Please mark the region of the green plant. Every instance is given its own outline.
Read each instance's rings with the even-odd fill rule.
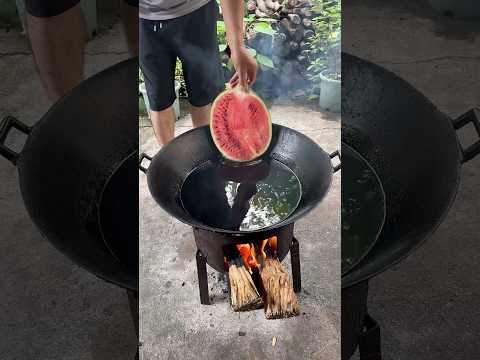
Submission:
[[[316,34],[309,40],[309,46],[308,53],[310,64],[308,68],[308,76],[311,81],[312,85],[308,92],[309,98],[313,98],[318,97],[320,82],[320,73],[324,73],[329,77],[333,79],[339,79],[341,75],[340,63],[341,41],[341,5],[339,0],[327,1],[315,0],[315,5],[312,9],[317,15],[313,20],[313,26]]]

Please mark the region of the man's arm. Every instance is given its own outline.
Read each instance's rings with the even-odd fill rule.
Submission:
[[[243,38],[244,26],[243,22],[244,8],[244,0],[221,0],[221,5],[226,29],[227,41],[231,51],[231,56],[236,72],[235,76],[232,78],[231,83],[235,83],[238,82],[243,89],[247,89],[255,82],[257,71],[257,64],[255,60],[248,50],[244,46]]]

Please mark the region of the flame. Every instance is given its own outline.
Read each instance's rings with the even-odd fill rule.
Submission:
[[[261,244],[260,251],[262,255],[262,258],[265,259],[266,259],[267,256],[264,250],[269,240],[270,239],[267,239],[263,240]]]
[[[254,244],[237,244],[237,248],[242,256],[245,267],[249,270],[253,267],[259,267],[259,265],[257,261],[255,248]]]
[[[236,244],[237,248],[243,260],[244,265],[250,272],[252,268],[258,268],[259,266],[257,255],[257,251],[261,255],[262,259],[266,259],[267,255],[265,249],[267,245],[270,249],[270,253],[275,256],[277,249],[277,244],[278,240],[276,236],[273,236],[269,238],[264,240],[258,245],[258,250],[253,243],[247,244]]]
[[[276,253],[277,251],[277,236],[273,236],[267,240],[271,249],[273,253]]]

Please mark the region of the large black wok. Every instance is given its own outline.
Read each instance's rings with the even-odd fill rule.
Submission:
[[[199,220],[188,212],[183,205],[181,195],[182,185],[189,174],[201,165],[208,162],[222,166],[241,166],[240,171],[247,175],[252,172],[252,164],[237,165],[225,163],[224,159],[213,143],[208,126],[191,130],[181,135],[159,151],[151,160],[148,170],[140,165],[141,170],[146,172],[149,189],[153,197],[162,208],[177,219],[195,228],[233,236],[228,236],[235,242],[248,242],[254,238],[291,224],[309,212],[320,202],[327,192],[331,183],[333,172],[340,168],[332,165],[331,158],[337,156],[338,152],[329,155],[320,148],[316,143],[306,136],[289,128],[274,124],[272,132],[272,140],[269,148],[259,161],[267,161],[276,160],[287,166],[297,177],[301,185],[301,196],[299,204],[290,216],[279,223],[257,230],[247,231],[227,229],[220,226],[212,226]],[[202,188],[198,188],[198,193],[202,193]],[[143,162],[144,154],[139,161]]]
[[[131,290],[138,291],[138,95],[137,91],[138,61],[133,59],[116,65],[84,81],[42,117],[35,126],[30,127],[11,117],[4,118],[0,126],[0,154],[17,166],[20,188],[27,211],[43,236],[74,261],[101,278]],[[29,136],[20,154],[5,146],[5,141],[12,127]]]
[[[460,179],[461,165],[480,153],[480,139],[466,149],[460,144],[456,131],[471,122],[480,136],[479,110],[471,110],[454,121],[441,112],[425,97],[409,84],[392,73],[374,64],[347,54],[342,54],[342,141],[354,148],[369,162],[381,180],[386,198],[386,220],[382,231],[375,246],[360,263],[342,278],[342,287],[347,287],[369,278],[385,270],[407,256],[431,235],[443,220],[455,199]]]

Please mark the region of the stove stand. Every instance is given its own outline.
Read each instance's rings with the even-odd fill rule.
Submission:
[[[377,322],[367,313],[364,318],[363,323],[363,327],[362,332],[359,338],[359,346],[360,360],[382,360],[381,347],[381,341],[380,328]]]
[[[209,294],[208,285],[208,278],[206,264],[207,266],[207,260],[203,253],[198,248],[196,255],[197,269],[199,288],[200,302],[204,305],[211,305]],[[291,261],[292,275],[293,287],[295,292],[297,293],[301,291],[301,267],[300,262],[299,243],[297,239],[293,236],[290,248]]]

